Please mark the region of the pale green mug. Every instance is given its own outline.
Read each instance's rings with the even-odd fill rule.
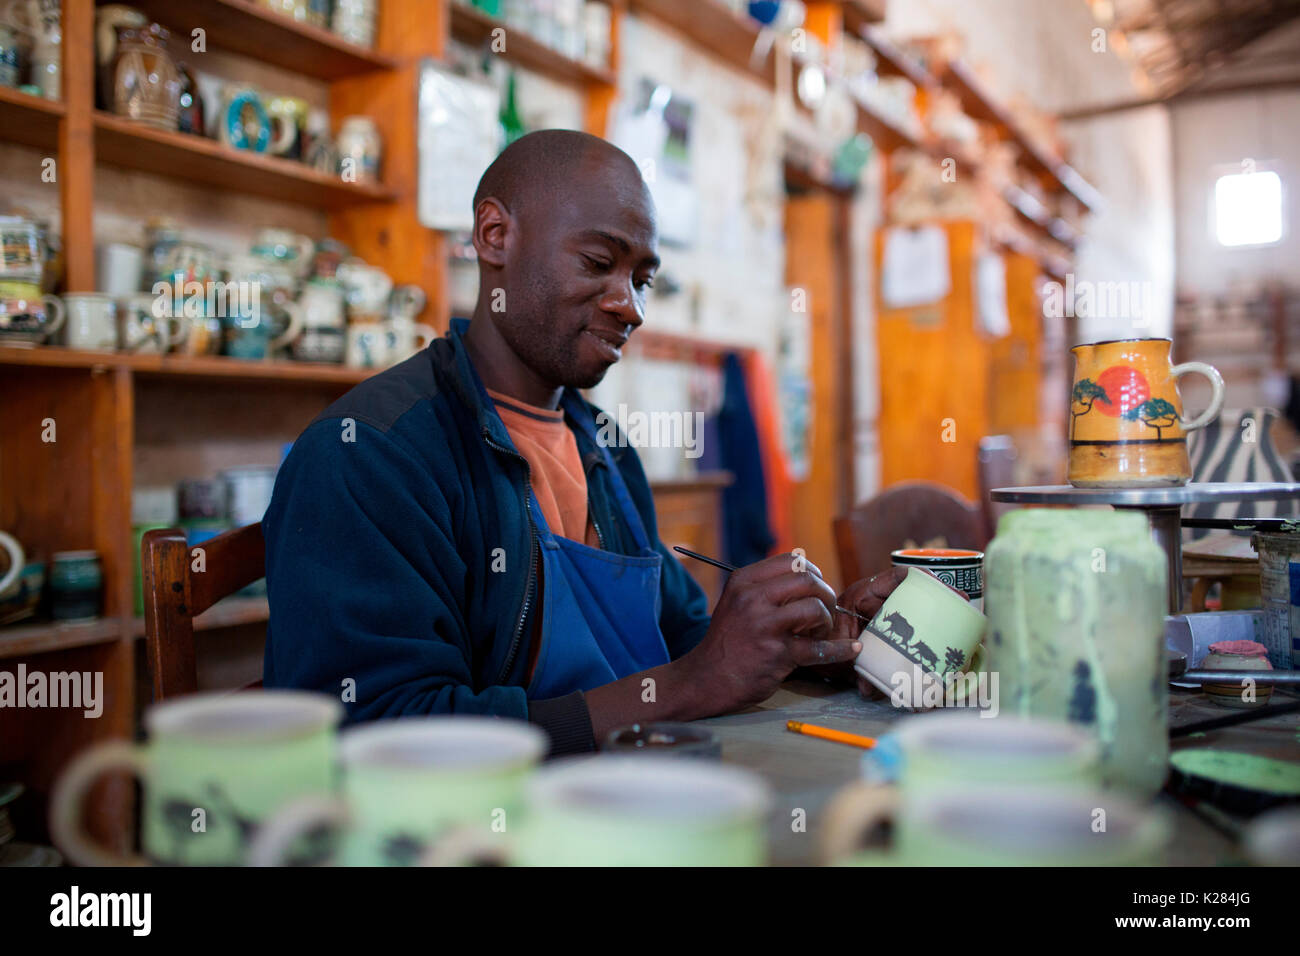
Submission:
[[[503,846],[462,830],[437,843],[424,861],[431,865],[449,865],[491,858],[498,862],[530,866],[756,866],[766,862],[766,821],[770,798],[767,786],[755,775],[732,766],[652,755],[587,757],[560,761],[540,771],[526,788],[526,817],[520,828],[512,828]]]
[[[1101,790],[1100,744],[1086,729],[1061,722],[1004,715],[990,718],[969,710],[907,717],[897,735],[903,759],[896,787],[857,783],[841,790],[827,807],[820,840],[824,860],[874,865],[1132,865],[1156,861],[1167,837],[1167,820],[1122,797]],[[895,835],[891,851],[853,852],[875,826],[893,820]]]
[[[402,717],[347,730],[340,737],[340,757],[343,768],[342,795],[309,797],[286,806],[264,824],[250,847],[249,862],[253,865],[282,865],[292,860],[292,851],[302,838],[323,829],[341,834],[333,861],[348,866],[411,866],[448,828],[463,827],[488,840],[507,831],[517,813],[525,780],[548,749],[546,734],[526,722],[476,716]]]
[[[1147,808],[1114,791],[1022,788],[989,786],[966,791],[955,789],[906,800],[900,791],[885,786],[842,794],[853,799],[852,829],[841,828],[831,836],[839,846],[857,846],[865,834],[885,822],[895,822],[891,850],[859,852],[837,860],[848,865],[956,866],[1130,866],[1159,865],[1170,834],[1169,820],[1163,811]],[[847,818],[833,825],[842,827]]]
[[[986,617],[965,598],[919,567],[911,567],[903,581],[892,591],[868,626],[861,632],[862,649],[855,661],[855,671],[902,708],[922,709],[953,695],[946,692],[945,679],[970,671],[987,623]],[[948,682],[964,701],[966,684]]]
[[[185,865],[238,865],[244,863],[246,848],[256,827],[289,799],[332,792],[335,773],[336,728],[344,713],[339,701],[324,694],[276,690],[186,696],[150,707],[144,718],[150,742],[106,741],[79,754],[64,771],[52,792],[50,824],[54,842],[73,864],[97,866],[141,865],[152,862]],[[130,770],[141,780],[143,793],[142,842],[145,856],[116,854],[94,842],[81,826],[83,805],[90,788],[102,774]]]

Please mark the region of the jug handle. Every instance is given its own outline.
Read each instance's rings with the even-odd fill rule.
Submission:
[[[1203,428],[1216,418],[1221,412],[1225,394],[1224,380],[1218,370],[1208,364],[1200,362],[1186,362],[1171,368],[1171,374],[1175,379],[1186,373],[1196,372],[1204,375],[1210,382],[1212,389],[1212,396],[1209,408],[1190,422],[1180,418],[1180,425],[1185,432]]]
[[[896,787],[857,781],[846,786],[833,796],[824,813],[819,842],[822,862],[829,863],[853,853],[873,827],[893,820],[900,806],[900,801]]]

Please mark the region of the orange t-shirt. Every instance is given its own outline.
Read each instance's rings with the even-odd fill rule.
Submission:
[[[563,411],[535,407],[494,391],[488,391],[516,449],[529,463],[532,491],[552,534],[597,547],[601,546],[589,516],[586,479],[574,434],[565,423]],[[527,679],[531,682],[544,638],[541,632],[542,614],[536,613],[529,649]],[[541,567],[539,563],[538,597],[544,585]]]
[[[563,411],[531,406],[509,396],[489,390],[490,395],[515,447],[529,464],[533,494],[552,533],[599,548],[599,542],[589,516],[586,478],[575,437],[565,422]]]

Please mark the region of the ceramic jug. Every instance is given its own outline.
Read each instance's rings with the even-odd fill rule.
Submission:
[[[1217,370],[1201,362],[1170,364],[1171,340],[1154,338],[1110,341],[1074,346],[1075,370],[1070,409],[1068,481],[1078,487],[1150,487],[1184,485],[1191,476],[1186,433],[1206,426],[1220,413],[1224,396],[1224,381]],[[1213,390],[1210,407],[1193,420],[1185,420],[1176,380],[1191,371],[1207,376]]]

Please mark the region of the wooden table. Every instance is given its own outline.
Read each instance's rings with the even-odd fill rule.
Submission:
[[[767,701],[744,712],[700,721],[721,739],[723,760],[755,771],[770,784],[774,796],[769,832],[770,862],[775,865],[810,865],[817,862],[818,827],[822,809],[840,787],[858,778],[864,750],[787,732],[785,721],[795,719],[871,736],[889,733],[898,721],[924,719],[923,715],[902,714],[885,699],[864,701],[855,689],[843,689],[811,681],[789,681]],[[1163,793],[1156,800],[1173,815],[1175,837],[1165,859],[1169,865],[1212,865],[1237,862],[1232,839],[1201,815]],[[1290,714],[1251,724],[1213,731],[1202,737],[1181,738],[1172,742],[1175,749],[1192,746],[1213,746],[1293,760],[1300,758],[1300,716]],[[1205,700],[1202,692],[1171,689],[1171,723],[1175,725],[1225,715],[1228,711]],[[792,825],[798,810],[805,811],[806,831],[797,833]],[[1275,693],[1274,701],[1290,699]]]

